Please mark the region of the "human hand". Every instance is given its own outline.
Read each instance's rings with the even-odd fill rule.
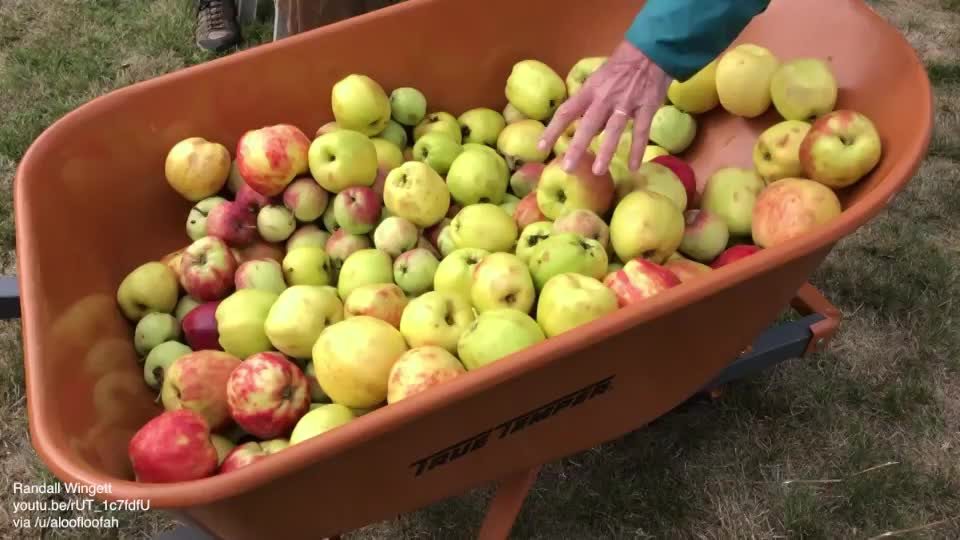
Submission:
[[[648,141],[650,124],[655,113],[664,102],[670,77],[641,51],[625,40],[618,46],[605,63],[592,74],[578,92],[559,107],[537,144],[541,152],[551,148],[571,123],[581,117],[572,140],[563,158],[562,166],[568,173],[582,157],[594,137],[603,129],[604,135],[593,165],[593,172],[599,175],[607,172],[629,118],[633,119],[632,143],[627,166],[632,172],[639,168]]]

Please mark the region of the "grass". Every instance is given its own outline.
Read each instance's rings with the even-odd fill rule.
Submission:
[[[841,331],[826,352],[786,365],[730,387],[722,400],[691,403],[640,431],[545,467],[514,529],[515,538],[871,538],[891,530],[903,538],[960,538],[960,310],[960,234],[953,216],[960,203],[960,5],[954,0],[887,0],[873,5],[903,30],[925,60],[936,89],[937,125],[929,155],[911,184],[882,214],[838,246],[813,280],[846,314]],[[0,176],[5,195],[0,196],[0,265],[10,274],[15,260],[10,191],[15,164],[32,140],[61,114],[110,89],[212,58],[194,46],[189,2],[182,0],[114,0],[45,2],[6,0],[0,4]],[[37,459],[28,439],[18,323],[5,322],[0,331],[0,538],[37,537],[31,532],[12,529],[11,482],[55,481]],[[372,525],[347,536],[354,538],[473,538],[491,492],[478,490],[397,519]],[[162,514],[119,513],[120,528],[101,533],[126,538],[147,538],[172,525]],[[265,40],[269,25],[262,23],[248,30],[250,47]],[[48,531],[44,538],[76,537],[66,531]]]

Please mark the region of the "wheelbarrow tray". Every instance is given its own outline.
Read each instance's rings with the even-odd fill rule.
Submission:
[[[367,73],[388,89],[411,84],[426,92],[431,109],[459,113],[474,106],[504,107],[503,86],[512,65],[523,58],[539,58],[564,74],[580,57],[606,54],[619,41],[642,1],[607,0],[599,10],[591,3],[544,0],[413,0],[118,90],[67,113],[34,142],[19,167],[14,191],[29,420],[33,445],[60,480],[110,488],[101,499],[150,501],[152,508],[177,509],[216,536],[233,539],[304,534],[317,537],[363,526],[594,446],[638,428],[675,407],[707,384],[772,322],[837,243],[883,209],[913,175],[929,144],[932,122],[931,88],[920,60],[901,35],[860,0],[775,1],[738,39],[765,45],[781,58],[812,56],[830,59],[841,87],[838,106],[864,112],[875,122],[884,142],[884,158],[867,178],[841,194],[846,211],[829,225],[780,246],[766,250],[402,402],[376,410],[344,426],[233,473],[188,482],[160,485],[133,482],[126,449],[133,432],[161,410],[145,385],[131,343],[131,328],[116,308],[115,289],[130,269],[185,246],[184,220],[190,205],[171,190],[163,178],[164,157],[174,142],[198,135],[233,147],[244,130],[286,121],[311,134],[330,119],[330,86],[351,72]],[[778,119],[773,110],[752,122],[716,110],[699,119],[701,132],[688,154],[701,183],[719,166],[751,166],[751,148],[758,133]]]

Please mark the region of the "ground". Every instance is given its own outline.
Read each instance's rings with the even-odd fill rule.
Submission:
[[[842,329],[827,352],[777,368],[733,387],[721,401],[688,405],[644,430],[544,468],[514,531],[515,538],[872,538],[880,535],[915,538],[960,538],[960,335],[955,326],[960,320],[960,232],[951,216],[960,204],[960,3],[956,0],[875,0],[872,5],[905,33],[924,59],[936,88],[936,129],[930,153],[908,188],[878,217],[838,246],[813,280],[846,314]],[[104,91],[212,58],[194,47],[189,0],[0,0],[0,251],[0,270],[12,275],[15,261],[11,186],[15,165],[32,140],[57,117]],[[0,333],[0,538],[39,537],[13,528],[11,482],[34,483],[49,476],[28,441],[18,323],[5,322]],[[396,520],[376,524],[348,536],[354,538],[472,537],[490,493],[480,490]],[[120,513],[121,528],[100,533],[109,537],[148,538],[172,524],[162,514]],[[268,36],[267,24],[247,29],[250,47]],[[77,537],[60,531],[47,531],[45,538]]]

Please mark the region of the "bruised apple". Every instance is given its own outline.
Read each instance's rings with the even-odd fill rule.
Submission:
[[[800,178],[783,178],[771,184],[759,194],[753,211],[752,236],[755,244],[762,248],[769,248],[805,234],[839,217],[842,211],[842,205],[834,191],[825,185],[812,180]]]
[[[621,307],[639,302],[652,297],[681,283],[680,279],[671,271],[660,264],[641,258],[636,258],[628,261],[623,268],[609,274],[604,278],[603,283],[614,292],[618,300],[618,305]]]

